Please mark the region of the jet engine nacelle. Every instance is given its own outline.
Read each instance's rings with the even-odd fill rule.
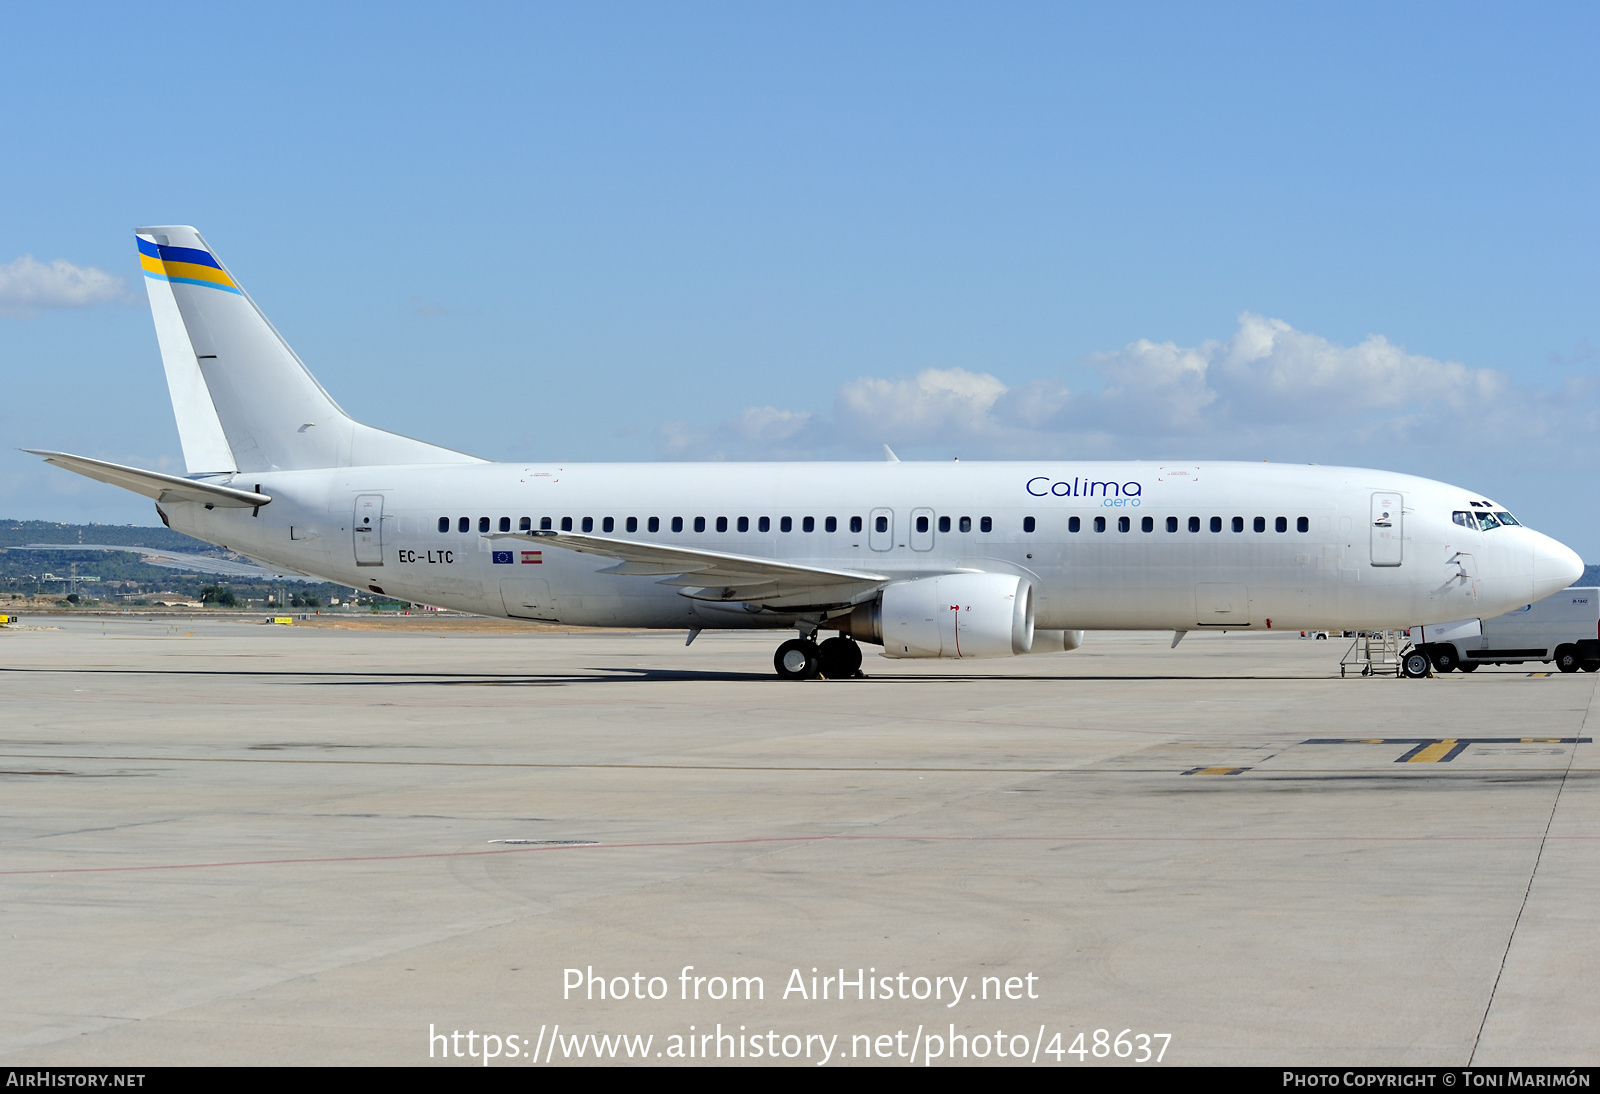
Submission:
[[[975,573],[939,576],[895,583],[885,588],[877,602],[859,607],[836,623],[844,633],[883,644],[885,656],[896,658],[976,658],[1009,656],[1030,651],[1034,627],[1033,587],[1027,579],[1010,574]]]

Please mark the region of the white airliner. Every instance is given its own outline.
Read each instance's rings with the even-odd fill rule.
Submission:
[[[138,228],[138,246],[188,474],[178,477],[52,451],[35,453],[72,471],[152,497],[167,526],[276,566],[379,594],[493,616],[625,628],[754,629],[798,631],[774,656],[779,676],[840,678],[859,671],[862,641],[896,658],[975,658],[1072,650],[1088,629],[1187,631],[1331,628],[1394,629],[1491,617],[1569,586],[1584,570],[1573,550],[1519,524],[1501,504],[1461,487],[1379,470],[1277,464],[1102,462],[895,462],[851,463],[556,464],[491,462],[355,422],[328,395],[192,226]]]

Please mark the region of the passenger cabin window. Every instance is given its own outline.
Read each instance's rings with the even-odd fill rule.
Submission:
[[[1188,530],[1192,533],[1198,533],[1201,529],[1201,522],[1199,517],[1195,516],[1191,516],[1188,521]]]
[[[1094,519],[1094,531],[1098,533],[1103,533],[1106,529],[1106,522],[1104,516],[1096,516]]]
[[[614,518],[608,516],[602,519],[602,531],[606,533],[610,533],[614,531]]]
[[[631,516],[626,519],[625,527],[627,532],[635,534],[638,530],[638,518]]]
[[[1179,522],[1177,517],[1173,516],[1169,516],[1166,520],[1166,529],[1168,533],[1177,533],[1179,526]]]
[[[849,528],[852,533],[860,533],[863,529],[863,522],[861,517],[857,516],[851,516],[849,524]]]
[[[1253,530],[1258,533],[1265,533],[1265,517],[1258,516],[1253,519]]]
[[[886,533],[889,528],[889,524],[887,516],[880,515],[875,518],[875,528],[878,533]]]
[[[737,530],[742,533],[749,531],[749,517],[742,516],[737,519]]]
[[[948,516],[940,516],[938,522],[938,530],[942,533],[949,533],[951,530],[951,518]]]
[[[791,532],[793,527],[792,517],[785,516],[780,519],[780,531],[786,533]]]
[[[825,531],[829,533],[833,533],[837,531],[838,523],[836,517],[830,516],[825,519]]]
[[[1275,531],[1279,533],[1285,533],[1287,530],[1287,518],[1280,516],[1275,519]]]
[[[519,519],[519,531],[523,532],[527,532],[531,531],[531,518],[524,516]]]
[[[459,518],[458,525],[458,529],[460,533],[466,533],[470,531],[470,518],[464,516]]]
[[[567,532],[573,531],[573,518],[569,516],[561,518],[561,530]]]
[[[930,523],[929,518],[925,515],[919,515],[916,519],[915,526],[918,533],[926,534],[930,529]]]
[[[1236,516],[1231,519],[1231,525],[1233,533],[1242,533],[1244,530],[1244,521],[1242,517]]]
[[[763,516],[758,519],[758,530],[763,533],[769,532],[771,527],[770,517]]]
[[[810,516],[805,516],[802,521],[802,531],[808,533],[814,532],[815,528],[815,522],[814,518]]]
[[[1212,533],[1220,533],[1222,530],[1222,518],[1214,515],[1210,520],[1210,529]]]
[[[440,517],[438,521],[438,531],[442,533],[446,533],[449,531],[450,523],[450,519],[447,517]]]
[[[1080,532],[1081,526],[1081,522],[1079,516],[1071,516],[1068,522],[1068,529],[1070,533],[1076,533]]]
[[[1303,533],[1309,532],[1309,519],[1303,516],[1298,518],[1297,519],[1297,531]]]
[[[540,529],[544,531],[552,530],[552,518],[548,517],[541,517]]]
[[[671,523],[671,530],[675,533],[682,533],[684,525],[682,516],[673,516]]]
[[[728,531],[728,518],[725,516],[719,516],[716,520],[716,531],[720,533],[724,533]]]
[[[1130,531],[1130,518],[1126,516],[1118,517],[1118,531],[1124,533]]]
[[[593,531],[594,527],[594,522],[592,517],[585,516],[582,520],[581,526],[584,533],[589,533]]]
[[[970,533],[972,529],[972,519],[968,516],[964,516],[959,519],[958,527],[960,532],[966,533]]]
[[[990,533],[993,529],[992,517],[985,516],[980,519],[980,531],[984,533]]]
[[[647,525],[647,530],[652,533],[660,532],[660,521],[658,517],[653,516],[648,518]]]
[[[1035,518],[1032,516],[1026,516],[1023,522],[1023,529],[1025,533],[1034,533],[1036,526]]]
[[[695,533],[704,533],[706,529],[706,519],[702,516],[694,517],[693,526]]]
[[[486,533],[490,531],[490,518],[486,517],[480,517],[478,523],[478,529],[480,533]]]
[[[1144,516],[1141,522],[1141,530],[1145,533],[1149,533],[1153,531],[1154,523],[1153,518],[1149,516]]]
[[[498,530],[501,532],[510,532],[510,518],[503,516],[498,520]]]

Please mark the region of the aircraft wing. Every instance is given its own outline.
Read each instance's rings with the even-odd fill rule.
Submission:
[[[618,563],[598,572],[624,576],[661,576],[660,584],[680,587],[684,596],[704,601],[756,603],[771,607],[806,607],[842,606],[857,602],[892,579],[886,574],[811,566],[764,558],[570,532],[538,531],[521,533],[490,533],[484,537],[493,540],[515,539],[549,543],[572,551],[618,559]]]
[[[41,456],[48,462],[93,479],[115,485],[160,501],[169,498],[200,502],[205,505],[235,508],[251,508],[271,503],[271,496],[249,491],[126,466],[69,454],[42,450],[23,450],[29,453]]]

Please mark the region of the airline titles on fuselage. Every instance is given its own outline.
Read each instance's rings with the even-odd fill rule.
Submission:
[[[1071,481],[1063,479],[1056,480],[1040,475],[1027,480],[1025,490],[1034,497],[1099,497],[1103,506],[1113,507],[1126,506],[1139,506],[1142,494],[1142,484],[1137,481],[1119,483],[1115,481],[1093,481],[1075,476]]]

